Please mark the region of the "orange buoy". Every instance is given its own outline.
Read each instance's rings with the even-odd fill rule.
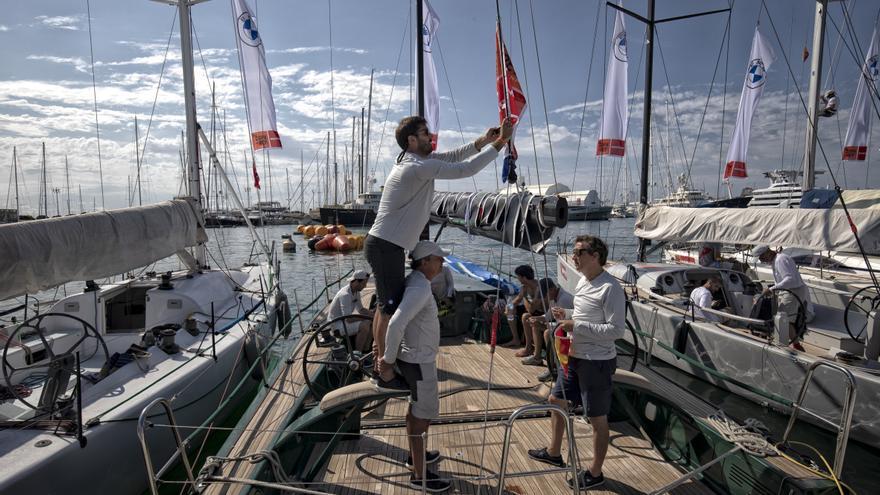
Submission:
[[[315,234],[318,235],[325,235],[329,233],[328,229],[324,226],[317,226],[315,229]]]
[[[303,234],[306,227],[304,224],[301,224],[297,226],[296,232],[302,234]]]
[[[337,228],[339,233],[345,235],[351,234],[352,232],[348,230],[347,229],[344,225],[338,224],[340,225],[336,225]]]
[[[348,251],[352,249],[352,244],[347,236],[340,234],[335,236],[332,242],[334,248],[338,251],[343,252]]]
[[[321,241],[316,243],[315,248],[316,250],[321,251],[329,250],[334,248],[334,239],[336,238],[336,234],[326,234]]]
[[[315,235],[316,233],[315,231],[316,229],[314,225],[310,225],[305,227],[303,231],[303,235],[307,237],[311,237]]]

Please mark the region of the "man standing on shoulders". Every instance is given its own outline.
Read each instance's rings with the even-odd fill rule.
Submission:
[[[766,246],[757,246],[752,251],[752,255],[762,262],[771,264],[774,281],[774,285],[764,289],[763,295],[770,295],[773,291],[777,291],[779,310],[786,313],[789,319],[789,345],[795,350],[804,351],[804,347],[800,344],[795,325],[799,309],[798,298],[804,306],[806,323],[814,318],[814,309],[810,298],[808,289],[800,275],[794,260],[787,254],[775,251]]]
[[[331,301],[328,312],[328,321],[345,316],[354,315],[371,315],[370,311],[363,307],[360,295],[361,291],[365,288],[370,274],[363,270],[358,270],[350,277],[348,285],[340,289]],[[355,320],[340,320],[332,326],[341,335],[347,337],[355,336],[355,349],[365,352],[371,332],[371,321],[362,319],[358,324]]]
[[[581,490],[604,484],[602,468],[609,444],[609,428],[607,418],[612,400],[612,377],[616,369],[616,352],[615,341],[623,336],[625,331],[625,293],[617,280],[603,269],[607,259],[608,249],[601,239],[587,235],[576,237],[572,258],[579,273],[583,275],[576,288],[572,313],[555,306],[551,311],[572,340],[569,355],[568,374],[560,373],[550,394],[549,401],[564,408],[581,404],[593,428],[593,461],[589,469],[577,471]],[[533,459],[560,467],[564,465],[561,450],[562,435],[565,429],[565,418],[557,413],[551,413],[552,427],[550,445],[544,448],[528,450],[528,455]]]
[[[449,152],[441,153],[432,152],[431,138],[425,119],[420,117],[405,117],[399,124],[396,131],[396,140],[402,151],[386,180],[375,221],[365,240],[365,255],[375,277],[378,307],[373,326],[375,356],[384,354],[385,336],[389,320],[397,308],[403,294],[405,265],[404,250],[413,250],[428,220],[436,179],[455,179],[473,176],[494,160],[513,134],[513,126],[509,119],[505,120],[500,128],[492,128],[474,142]],[[377,366],[380,382],[390,380],[394,377],[391,371]]]
[[[450,486],[449,481],[441,480],[437,475],[426,470],[424,465],[439,462],[440,456],[439,451],[427,451],[423,435],[427,433],[431,420],[439,416],[439,395],[436,360],[439,347],[440,331],[437,308],[431,289],[430,281],[442,271],[444,257],[448,255],[436,244],[430,241],[419,241],[410,253],[412,271],[405,281],[405,289],[398,309],[389,321],[385,351],[379,360],[382,365],[389,368],[396,366],[400,376],[411,392],[410,406],[406,416],[406,430],[411,451],[406,465],[413,470],[410,480],[412,486],[421,490],[423,483],[428,492],[446,491]],[[421,477],[426,472],[426,479]]]

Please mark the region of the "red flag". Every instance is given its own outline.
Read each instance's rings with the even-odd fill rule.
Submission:
[[[802,54],[802,62],[805,62],[809,56],[810,54],[810,53],[806,46],[804,46]]]
[[[260,185],[260,178],[254,161],[252,159],[252,169],[254,181],[254,187],[259,190],[261,188]]]
[[[509,116],[515,127],[525,110],[527,102],[506,48],[501,41],[499,25],[496,29],[496,89],[499,101],[499,110],[500,122]],[[511,139],[510,153],[515,159],[517,155]],[[504,67],[502,70],[502,51],[504,60]],[[507,91],[505,95],[505,74]]]

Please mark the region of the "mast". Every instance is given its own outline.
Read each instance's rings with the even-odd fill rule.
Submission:
[[[69,167],[68,158],[65,154],[65,173],[66,183],[67,201],[67,205],[68,215],[72,214],[70,203],[70,192],[69,171]]]
[[[330,133],[328,132],[327,136],[327,140],[325,160],[326,164],[325,169],[325,174],[324,197],[324,205],[329,204],[329,175],[330,163],[329,159],[330,153]]]
[[[190,0],[177,0],[179,15],[183,77],[186,123],[186,142],[188,173],[188,194],[195,201],[197,214],[202,221],[203,210],[201,195],[200,172],[200,154],[198,148],[198,125],[196,117],[196,108],[193,59],[190,16]],[[206,266],[206,253],[205,246],[200,243],[195,248],[195,257],[199,266]]]
[[[369,170],[370,139],[371,112],[373,80],[374,69],[371,68],[370,84],[369,88],[366,130],[366,136],[364,162],[363,169],[365,172],[362,182],[362,192],[366,192],[369,188],[366,182],[368,180]]]
[[[85,211],[83,201],[81,184],[78,186],[79,194],[80,213],[85,213]]]
[[[364,126],[365,110],[362,106],[361,118],[360,133],[360,144],[358,162],[358,194],[362,194],[364,192],[363,188],[364,170]]]
[[[290,191],[289,170],[289,169],[285,167],[286,181],[287,204],[287,206],[288,210],[290,207],[291,196]]]
[[[417,73],[417,116],[424,117],[425,110],[424,87],[424,73],[423,32],[423,0],[416,0],[416,35],[417,43],[416,47]]]
[[[803,191],[812,190],[815,184],[815,159],[819,120],[817,109],[822,73],[822,64],[826,16],[828,0],[816,0],[813,37],[813,56],[811,63],[808,109],[808,123],[806,132],[802,187]]]
[[[301,208],[300,211],[305,214],[304,201],[304,193],[303,189],[304,183],[304,156],[302,148],[301,151],[301,157],[300,180],[300,204]]]
[[[141,181],[141,165],[139,151],[139,133],[137,116],[135,116],[135,134],[136,140],[135,144],[136,158],[136,185],[138,192],[138,198],[139,206],[142,206]]]
[[[20,210],[19,187],[18,181],[17,160],[17,151],[15,146],[13,149],[13,172],[15,192],[16,221],[17,223],[20,218]]]
[[[40,202],[40,206],[42,209],[42,214],[46,217],[48,217],[48,194],[47,185],[46,162],[45,143],[42,141],[42,164],[41,169]],[[40,212],[38,210],[38,218]]]

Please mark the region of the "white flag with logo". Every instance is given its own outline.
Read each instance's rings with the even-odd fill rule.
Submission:
[[[628,85],[627,68],[627,43],[623,12],[617,11],[615,19],[615,25],[611,43],[609,61],[604,90],[601,133],[597,144],[597,155],[625,156],[625,139],[627,128],[627,89]]]
[[[427,0],[423,0],[422,30],[423,44],[423,73],[425,106],[424,111],[428,129],[431,135],[432,146],[436,151],[439,129],[439,90],[435,67],[432,56],[433,44],[439,25],[439,18]]]
[[[264,50],[259,32],[245,0],[231,0],[233,11],[240,67],[245,93],[245,100],[253,150],[282,147],[280,137],[277,131],[275,109],[271,91],[272,85],[271,77],[266,66]]]
[[[727,161],[723,176],[726,180],[731,177],[743,178],[747,177],[746,164],[751,122],[753,115],[761,97],[766,79],[766,71],[775,59],[775,55],[772,49],[766,42],[757,27],[756,27],[744,82],[735,126],[727,156]]]
[[[859,79],[850,116],[846,135],[843,146],[842,160],[861,161],[866,160],[869,143],[871,122],[872,96],[880,68],[878,64],[878,49],[880,49],[880,39],[878,39],[878,29],[876,25]]]

